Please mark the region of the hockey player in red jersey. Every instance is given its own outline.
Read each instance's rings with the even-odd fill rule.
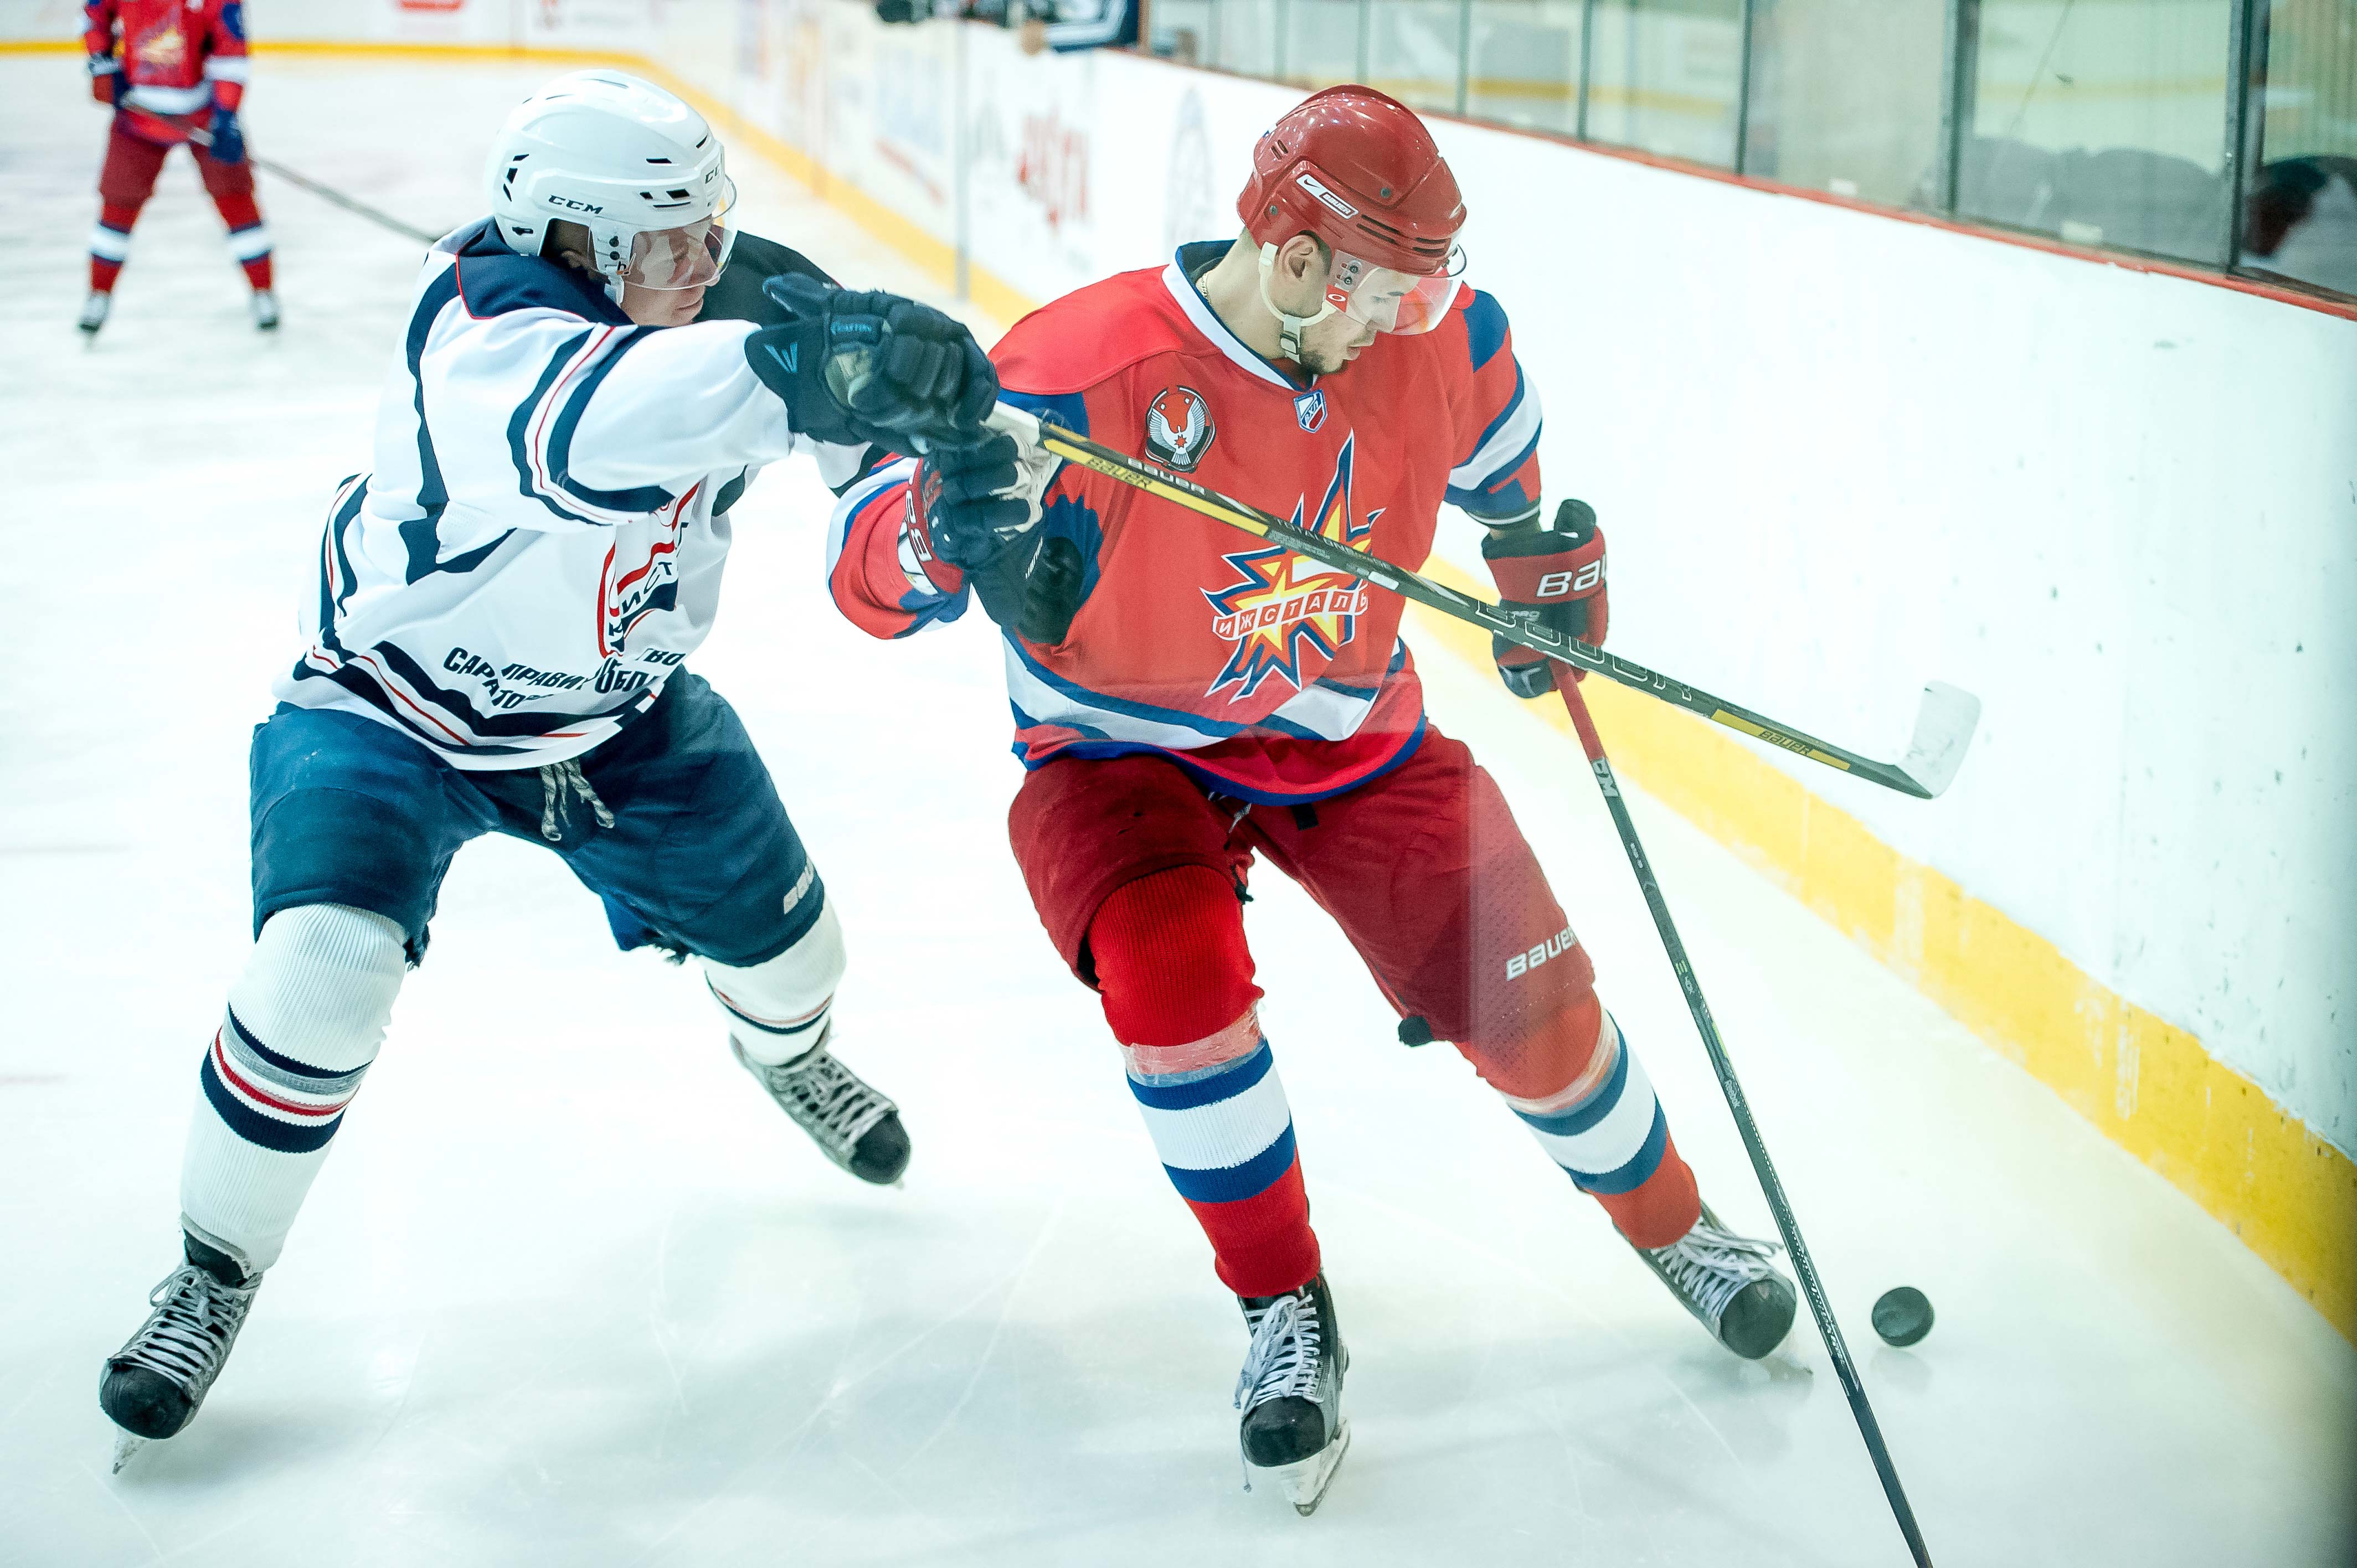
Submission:
[[[188,140],[175,117],[207,116],[210,147],[189,145],[200,177],[228,229],[228,246],[251,285],[250,310],[256,328],[273,330],[279,323],[269,236],[254,200],[254,187],[237,116],[247,78],[247,48],[240,0],[86,0],[84,41],[93,97],[115,111],[99,184],[102,208],[91,242],[91,289],[77,325],[94,335],[106,322],[115,283],[127,256],[131,231],[171,148]]]
[[[1763,1244],[1728,1233],[1704,1207],[1637,1056],[1592,989],[1592,968],[1494,783],[1426,714],[1394,596],[1009,440],[874,475],[838,510],[831,586],[846,615],[879,637],[959,617],[973,595],[998,624],[1026,779],[1010,811],[1011,840],[1042,922],[1073,973],[1098,992],[1164,1165],[1200,1223],[1253,1332],[1238,1395],[1245,1463],[1312,1508],[1348,1443],[1340,1398],[1347,1359],[1313,1231],[1287,1105],[1261,1026],[1240,908],[1256,855],[1293,875],[1341,926],[1401,1015],[1405,1041],[1451,1040],[1698,1319],[1738,1356],[1765,1356],[1791,1326],[1796,1297]],[[1396,562],[1426,558],[1444,499],[1487,525],[1483,551],[1505,599],[1593,642],[1606,635],[1604,541],[1586,506],[1569,501],[1543,527],[1536,456],[1540,414],[1498,300],[1458,284],[1463,209],[1452,174],[1415,115],[1377,91],[1349,85],[1317,93],[1285,116],[1258,144],[1237,242],[1182,246],[1170,266],[1109,278],[1027,317],[995,350],[1005,401]],[[1551,690],[1549,662],[1502,644],[1500,672],[1524,697]]]

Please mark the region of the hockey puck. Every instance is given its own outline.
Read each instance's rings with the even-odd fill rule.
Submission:
[[[1912,1286],[1900,1286],[1882,1294],[1874,1305],[1870,1319],[1877,1333],[1887,1343],[1898,1348],[1916,1345],[1930,1333],[1935,1316],[1927,1296]]]

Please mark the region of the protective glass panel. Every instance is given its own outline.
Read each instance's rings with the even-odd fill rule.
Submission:
[[[1276,73],[1280,0],[1217,0],[1210,24],[1211,63],[1222,69],[1252,76],[1271,77]]]
[[[1474,0],[1471,10],[1467,113],[1476,118],[1566,134],[1576,134],[1581,33],[1585,6],[1581,0]]]
[[[1723,167],[1733,166],[1741,67],[1741,0],[1598,0],[1594,8],[1587,134],[1592,138]]]
[[[1215,0],[1155,0],[1146,12],[1150,29],[1149,47],[1152,52],[1190,64],[1208,63]]]
[[[1462,18],[1460,5],[1432,0],[1382,0],[1369,8],[1367,82],[1414,108],[1452,112],[1456,109]]]
[[[1759,0],[1754,16],[1749,107],[1742,173],[1877,202],[1937,207],[1944,202],[1939,170],[1946,5],[1943,0]]]
[[[2252,166],[2244,216],[2240,268],[2357,296],[2357,0],[2276,0],[2261,8],[2252,51]]]
[[[1293,0],[1286,5],[1283,69],[1285,81],[1312,90],[1358,79],[1360,74],[1360,27],[1366,8],[1357,0]]]
[[[2220,0],[1982,0],[1975,39],[1968,121],[1958,168],[1958,215],[2059,236],[2215,264],[2223,260],[2230,197],[2224,177],[2231,4]]]

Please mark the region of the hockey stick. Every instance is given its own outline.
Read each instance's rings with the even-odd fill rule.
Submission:
[[[1919,1568],[1931,1568],[1926,1546],[1789,1202],[1773,1166],[1619,787],[1615,774],[1577,683],[1559,667],[1555,683],[1582,745],[1742,1139],[1818,1330],[1833,1363],[1894,1516]]]
[[[416,228],[296,172],[249,151],[246,161],[254,166],[403,236],[430,246],[442,236]],[[137,111],[178,129],[194,144],[210,150],[213,144],[210,133],[189,123],[156,112],[141,110]]]
[[[1918,799],[1934,798],[1948,787],[1959,769],[1980,714],[1978,697],[1943,682],[1927,682],[1909,749],[1897,764],[1878,761],[1818,738],[1620,657],[1555,633],[1526,618],[1290,522],[1002,403],[991,416],[990,424],[1103,476],[1266,540],[1455,618],[1490,630],[1508,640],[1632,688],[1794,754]]]

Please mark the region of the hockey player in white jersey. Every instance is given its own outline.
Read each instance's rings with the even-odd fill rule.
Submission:
[[[760,466],[803,452],[839,487],[881,453],[978,441],[997,381],[963,326],[896,295],[842,292],[808,274],[727,282],[741,320],[711,319],[706,296],[732,254],[723,150],[700,115],[669,92],[617,72],[587,70],[554,81],[511,114],[488,166],[492,215],[438,242],[428,256],[381,405],[372,470],[342,482],[321,538],[306,644],[276,682],[278,707],[254,733],[251,762],[254,947],[205,1055],[180,1187],[185,1262],[155,1290],[147,1322],[104,1367],[100,1403],[124,1434],[117,1455],[184,1428],[213,1383],[382,1039],[404,970],[422,959],[441,877],[461,844],[491,831],[544,842],[602,899],[620,946],[655,945],[700,961],[738,1060],[834,1162],[870,1183],[896,1180],[910,1151],[895,1106],[831,1053],[829,1004],[845,959],[834,908],[735,713],[682,663],[708,633],[730,537],[729,509]],[[770,270],[815,272],[776,246]]]

